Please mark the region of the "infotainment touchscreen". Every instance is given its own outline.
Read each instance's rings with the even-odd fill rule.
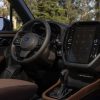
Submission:
[[[93,42],[93,40],[95,36],[95,32],[96,28],[95,27],[91,27],[81,26],[80,27],[76,27],[74,33],[73,34],[73,38],[72,45],[68,53],[67,59],[69,62],[76,63],[80,63],[84,64],[88,63],[91,50]]]

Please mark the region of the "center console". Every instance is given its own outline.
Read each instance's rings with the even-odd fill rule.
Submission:
[[[62,70],[60,78],[58,82],[43,93],[43,99],[46,100],[65,100],[74,94],[76,94],[79,90],[81,93],[81,94],[80,97],[83,95],[83,96],[87,93],[83,92],[86,90],[84,89],[83,88],[82,93],[80,89],[88,85],[92,82],[100,78],[100,22],[92,21],[94,22],[77,22],[71,25],[66,31],[66,33],[64,37],[62,49],[62,53],[64,62],[66,69]],[[87,92],[93,90],[93,88],[89,87],[87,87]],[[99,85],[100,85],[100,79],[99,82],[96,83]],[[94,88],[95,88],[96,85],[93,84]],[[75,100],[73,99],[67,99],[70,100]],[[74,99],[77,100],[81,100],[79,99]]]
[[[90,83],[87,83],[90,81],[90,78],[85,78],[89,81],[87,82],[84,80],[80,80],[74,72],[73,75],[78,78],[73,78],[73,77],[68,70],[64,69],[65,70],[62,70],[60,78],[57,83],[52,86],[44,92],[42,96],[43,98],[43,100],[64,100],[68,98],[79,91],[79,90],[85,86],[86,86]],[[95,80],[91,80],[90,84],[92,82]]]
[[[54,93],[53,96],[51,95],[50,94],[54,92],[56,94],[58,93],[59,94],[59,93],[58,89],[57,91],[54,91],[60,83],[59,82],[59,81],[53,86],[44,92],[42,96],[43,100],[96,100],[94,99],[99,100],[100,100],[100,79],[96,80],[98,81],[95,81],[92,83],[86,86],[81,89],[77,90],[78,89],[74,90],[72,88],[71,92],[69,87],[69,91],[67,93],[66,91],[66,96],[61,98],[60,96],[62,95],[56,95],[54,97]]]

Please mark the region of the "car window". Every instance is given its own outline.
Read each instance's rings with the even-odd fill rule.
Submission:
[[[100,15],[99,11],[100,13],[99,9],[100,10],[99,6],[100,8],[99,4],[100,4],[99,0],[24,0],[31,11],[36,18],[47,19],[53,20],[56,21],[63,23],[71,23],[75,21],[85,20],[86,21],[96,20],[100,20],[100,16],[99,13]]]
[[[8,1],[6,0],[0,0],[0,17],[3,17],[9,19],[9,12],[10,14],[9,10],[9,6],[10,8]]]
[[[8,1],[6,0],[0,0],[0,17],[6,18],[6,19],[10,20],[10,5]],[[13,14],[12,18],[13,22],[13,29],[16,30],[17,30],[21,27],[22,23],[22,22],[20,18],[14,10],[13,8]]]

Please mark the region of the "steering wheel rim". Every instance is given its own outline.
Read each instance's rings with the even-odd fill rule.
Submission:
[[[11,52],[12,58],[16,61],[20,63],[27,63],[33,61],[39,57],[41,55],[48,45],[50,40],[51,32],[49,24],[48,25],[47,21],[36,19],[34,20],[32,20],[26,23],[26,25],[25,23],[23,27],[21,27],[21,28],[16,34],[12,42],[11,47]],[[34,25],[35,22],[39,22],[43,24],[45,28],[45,31],[46,35],[43,43],[39,50],[34,54],[30,57],[26,58],[25,58],[22,60],[18,59],[17,55],[14,53],[16,53],[16,49],[15,51],[16,47],[14,43],[15,39],[19,36],[20,31],[26,27],[30,24],[33,23]]]

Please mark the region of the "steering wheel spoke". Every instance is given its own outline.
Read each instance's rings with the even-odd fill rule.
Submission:
[[[14,45],[16,46],[20,46],[21,38],[16,38],[13,42]]]
[[[20,55],[21,58],[26,58],[31,51],[27,51],[21,50]]]
[[[37,47],[42,45],[44,41],[44,39],[43,38],[39,38],[38,41]]]

